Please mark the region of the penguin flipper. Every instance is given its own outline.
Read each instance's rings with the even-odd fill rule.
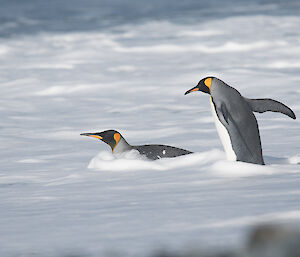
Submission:
[[[227,125],[229,124],[229,120],[231,117],[231,116],[224,102],[223,101],[219,107],[214,103],[213,99],[212,98],[212,103],[214,106],[214,108],[216,112],[218,118],[224,126],[224,120],[227,124]]]
[[[243,143],[239,143],[238,149],[233,149],[237,157],[237,161],[242,161],[264,165],[264,162],[262,158],[261,151],[261,147],[259,153],[259,154],[250,147],[249,146],[249,141],[245,136],[245,132],[244,134],[242,129],[242,132],[240,126],[240,121],[233,118],[231,114],[227,108],[225,103],[223,101],[218,107],[214,104],[217,116],[219,120],[224,126],[227,130],[230,129],[231,133],[229,131],[229,135],[231,139],[231,145],[232,143],[232,138],[236,140],[237,139]]]
[[[227,124],[228,124],[229,115],[230,115],[227,109],[225,104],[223,102],[221,105],[221,110],[223,117]]]
[[[244,98],[252,110],[253,112],[257,112],[262,113],[267,111],[278,112],[279,112],[288,116],[292,118],[292,119],[296,119],[296,117],[294,113],[289,107],[278,101],[271,99],[254,99]]]

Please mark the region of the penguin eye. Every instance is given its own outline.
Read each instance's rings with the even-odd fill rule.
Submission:
[[[115,133],[114,136],[114,138],[116,142],[116,145],[118,143],[121,137],[119,133]]]
[[[211,89],[212,79],[213,78],[207,78],[206,80],[205,78],[204,84],[210,89]]]

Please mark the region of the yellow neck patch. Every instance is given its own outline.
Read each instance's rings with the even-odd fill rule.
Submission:
[[[212,78],[208,78],[206,79],[205,79],[204,83],[209,89],[210,90],[211,90]]]
[[[118,143],[119,142],[121,137],[119,133],[115,133],[114,136],[114,138],[116,142],[117,145]]]
[[[115,133],[114,135],[114,139],[116,143],[113,149],[112,150],[113,153],[114,149],[120,140],[121,139],[121,135],[119,133]]]

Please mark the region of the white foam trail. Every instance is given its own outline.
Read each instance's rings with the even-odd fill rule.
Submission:
[[[214,150],[206,152],[190,154],[173,158],[165,158],[153,161],[147,159],[143,156],[139,154],[136,150],[132,150],[122,155],[116,156],[109,152],[105,151],[101,152],[90,161],[88,168],[97,170],[106,171],[125,171],[148,170],[166,170],[184,168],[191,167],[199,170],[203,169],[203,166],[213,162],[220,159],[224,158],[224,153],[218,150]]]
[[[102,171],[121,171],[156,170],[176,170],[184,168],[188,168],[194,170],[198,170],[202,172],[206,172],[211,175],[219,177],[229,177],[227,178],[242,177],[261,176],[300,172],[297,166],[286,165],[284,169],[280,168],[287,164],[289,159],[281,158],[274,158],[270,157],[267,159],[271,160],[270,165],[260,165],[242,162],[237,162],[227,161],[225,158],[225,152],[215,149],[214,150],[186,155],[173,158],[164,158],[154,161],[148,159],[141,155],[135,150],[130,151],[120,155],[114,155],[110,152],[106,151],[102,151],[91,160],[87,168]],[[290,163],[296,164],[299,157],[298,156],[290,158]]]
[[[138,152],[134,150],[128,152],[121,156],[116,157],[111,153],[105,151],[101,152],[91,160],[88,166],[89,169],[94,169],[104,171],[132,171],[149,169],[156,170],[161,170],[161,166],[156,164],[156,163],[146,160],[144,160]]]

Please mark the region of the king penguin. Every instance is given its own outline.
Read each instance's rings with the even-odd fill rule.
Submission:
[[[278,112],[282,113],[294,119],[296,119],[294,112],[287,106],[277,101],[270,99],[251,99],[243,97],[236,89],[226,84],[226,83],[215,77],[207,77],[200,80],[197,86],[187,91],[185,95],[198,90],[211,95],[210,99],[212,111],[214,117],[217,130],[225,151],[228,160],[245,162],[264,165],[260,136],[257,121],[253,113],[254,112],[262,113],[267,111]]]
[[[163,158],[171,158],[192,153],[191,151],[186,150],[166,145],[158,145],[154,144],[146,145],[140,145],[134,146],[129,144],[119,132],[115,130],[105,130],[107,131],[92,133],[83,133],[79,135],[94,137],[101,140],[110,146],[113,154],[118,154],[126,152],[132,150],[136,150],[142,155],[146,156],[148,159],[155,160]]]

